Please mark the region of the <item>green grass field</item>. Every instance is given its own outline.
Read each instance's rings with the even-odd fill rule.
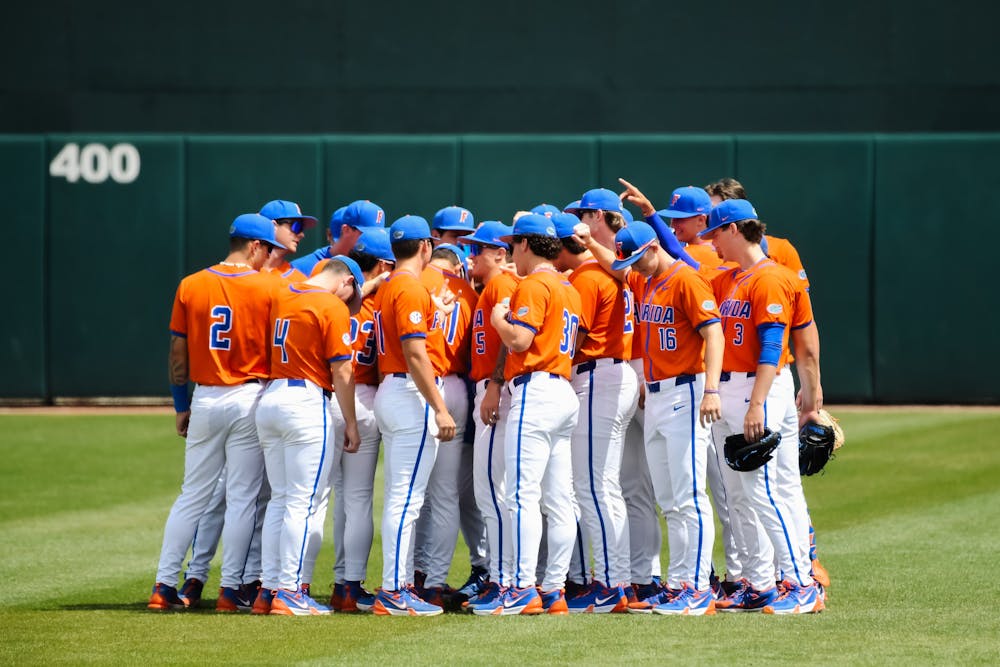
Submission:
[[[0,485],[0,579],[8,583],[0,602],[0,663],[5,664],[443,664],[648,664],[670,662],[697,664],[1000,664],[1000,579],[993,570],[1000,547],[1000,410],[926,409],[900,410],[839,409],[849,444],[823,475],[805,480],[822,560],[834,578],[826,613],[800,617],[734,615],[694,618],[623,615],[605,616],[480,618],[454,614],[433,618],[388,618],[341,615],[305,618],[228,616],[206,611],[158,614],[145,609],[157,562],[163,524],[181,480],[183,447],[169,415],[0,415]],[[449,583],[460,584],[469,570],[463,547],[458,551]],[[368,580],[377,586],[381,550],[376,540]],[[334,550],[326,544],[316,573],[330,573]],[[330,575],[315,578],[314,591],[330,585]],[[216,569],[209,586],[219,585]]]

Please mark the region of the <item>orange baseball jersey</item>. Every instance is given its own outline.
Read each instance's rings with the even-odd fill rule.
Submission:
[[[788,345],[789,325],[793,318],[794,294],[787,271],[772,260],[765,258],[747,270],[733,269],[722,273],[715,278],[712,284],[715,296],[719,302],[725,341],[725,350],[722,370],[734,372],[755,372],[762,351],[757,327],[766,323],[777,323],[785,325],[782,344],[783,350],[778,363],[778,370],[782,368]]]
[[[814,319],[808,287],[808,282],[802,280],[798,274],[784,266],[778,267],[785,269],[785,274],[794,293],[794,301],[791,322],[791,331],[808,327]],[[790,350],[786,351],[783,365],[787,366],[795,362]]]
[[[307,276],[297,269],[293,268],[287,260],[277,267],[269,269],[262,269],[261,272],[277,276],[283,279],[285,283],[297,283],[307,280]]]
[[[417,276],[407,270],[395,270],[376,291],[373,317],[379,370],[384,374],[409,372],[402,350],[401,341],[410,338],[423,338],[436,375],[440,375],[443,365],[443,338],[440,331],[431,328],[435,308],[426,287]]]
[[[171,334],[187,339],[190,380],[203,385],[237,385],[254,378],[263,379],[268,377],[268,320],[274,286],[273,279],[250,268],[216,265],[183,278],[175,294],[170,324]]]
[[[293,283],[276,291],[270,315],[272,325],[271,379],[306,379],[328,390],[333,390],[330,363],[352,359],[350,314],[344,302],[330,292],[304,283]]]
[[[534,337],[527,350],[520,352],[509,351],[505,366],[505,379],[509,381],[522,374],[538,371],[547,371],[569,379],[582,306],[580,296],[568,281],[560,274],[551,269],[537,269],[520,281],[511,298],[509,320],[513,325],[525,327],[534,333]]]
[[[791,243],[786,239],[767,235],[766,237],[768,248],[768,256],[777,263],[791,270],[804,285],[807,292],[809,288],[809,283],[807,275],[797,251]]]
[[[601,268],[595,259],[584,262],[570,274],[569,281],[577,291],[581,300],[580,329],[587,332],[587,336],[573,358],[573,365],[600,358],[630,359],[634,322],[632,316],[632,293],[617,280]]]
[[[707,273],[723,264],[722,260],[712,244],[698,244],[693,243],[685,245],[684,249],[688,254],[700,264],[699,272]]]
[[[480,295],[473,312],[471,335],[471,358],[470,377],[476,382],[491,377],[496,365],[498,355],[502,344],[496,331],[490,322],[490,316],[495,305],[506,299],[510,299],[518,283],[518,278],[505,271],[497,275],[488,282]]]
[[[721,321],[712,288],[702,275],[683,262],[676,261],[663,273],[646,278],[634,270],[627,274],[628,283],[635,295],[639,335],[642,341],[641,355],[644,362],[644,377],[648,383],[670,378],[700,373],[705,370],[704,354],[705,344],[699,330],[704,326]]]
[[[378,385],[379,381],[375,337],[373,333],[374,325],[374,315],[375,294],[370,294],[362,300],[359,312],[351,318],[351,336],[354,353],[354,367],[356,384]]]
[[[446,314],[439,310],[434,313],[434,328],[440,328],[443,333],[445,357],[445,374],[468,374],[470,366],[469,352],[470,350],[472,313],[476,305],[478,296],[470,283],[462,277],[430,264],[425,270],[441,274],[447,287],[454,295],[454,301],[450,311]]]

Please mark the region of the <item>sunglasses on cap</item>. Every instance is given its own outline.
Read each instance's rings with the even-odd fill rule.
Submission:
[[[303,220],[299,219],[280,219],[275,222],[278,224],[287,224],[292,232],[295,234],[298,234],[302,232],[304,228]]]

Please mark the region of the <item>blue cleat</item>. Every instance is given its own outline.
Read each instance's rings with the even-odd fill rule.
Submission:
[[[626,611],[629,607],[628,599],[622,587],[618,586],[610,588],[600,583],[595,581],[588,590],[567,602],[569,613],[621,613]]]
[[[784,582],[785,591],[778,597],[762,609],[764,614],[797,614],[818,613],[824,609],[824,604],[820,596],[820,590],[818,585],[814,583],[807,586],[800,586],[791,582]]]
[[[375,615],[386,616],[392,615],[397,616],[435,616],[443,613],[443,608],[436,605],[430,604],[419,597],[412,588],[407,587],[396,591],[390,591],[382,589],[376,594],[372,611]]]
[[[497,584],[493,582],[488,582],[481,593],[471,598],[463,604],[463,608],[471,612],[475,607],[494,602],[500,595],[502,591],[501,587]]]
[[[663,615],[687,615],[691,616],[710,615],[715,615],[715,597],[710,587],[701,591],[693,589],[685,583],[678,594],[668,601],[654,607],[651,612]]]
[[[270,610],[270,615],[284,615],[289,616],[328,615],[332,612],[329,607],[318,603],[301,589],[295,592],[284,589],[275,590]]]
[[[537,589],[533,586],[523,588],[517,588],[511,587],[507,588],[491,603],[479,605],[473,608],[473,614],[478,615],[530,615],[544,613],[542,601]]]
[[[569,615],[568,607],[564,592],[560,588],[549,592],[541,592],[543,612],[554,615]]]
[[[187,606],[179,596],[176,588],[163,583],[156,583],[153,588],[150,599],[147,605],[148,609],[156,611],[181,610],[185,609]]]

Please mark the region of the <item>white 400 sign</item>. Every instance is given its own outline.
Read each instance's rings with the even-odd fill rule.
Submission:
[[[96,184],[105,182],[109,177],[114,181],[121,184],[133,183],[140,174],[140,156],[136,147],[128,143],[118,143],[109,148],[103,144],[95,143],[85,144],[82,148],[76,143],[68,143],[57,153],[50,163],[49,168],[50,176],[64,178],[72,184],[82,178],[87,183]]]

